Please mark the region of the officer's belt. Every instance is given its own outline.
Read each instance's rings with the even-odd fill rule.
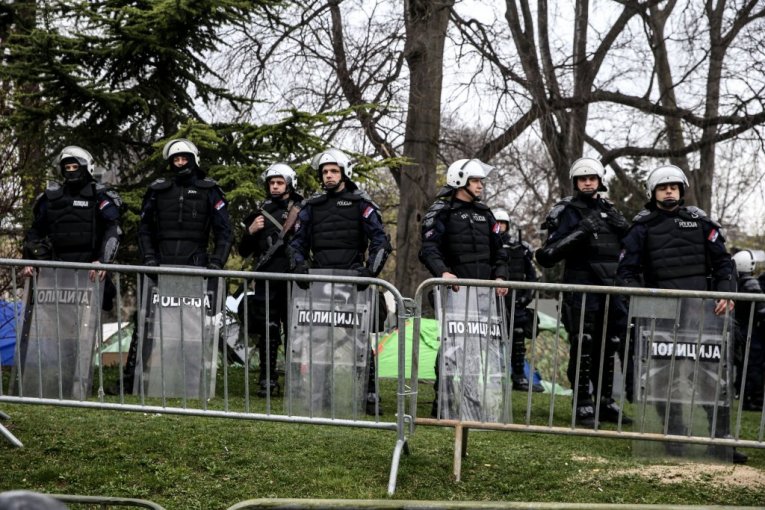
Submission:
[[[481,253],[474,253],[470,254],[459,255],[455,257],[455,261],[460,264],[468,263],[473,262],[485,262],[488,264],[490,260],[485,254]]]

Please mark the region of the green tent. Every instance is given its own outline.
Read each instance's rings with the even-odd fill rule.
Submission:
[[[419,379],[435,379],[434,365],[439,345],[439,329],[437,320],[422,318],[420,324],[419,371],[418,375]],[[398,372],[397,368],[398,360],[398,328],[382,336],[378,344],[377,356],[378,360],[377,369],[380,378],[396,378]],[[412,319],[406,319],[406,374],[408,379],[411,372],[411,366],[413,323]]]
[[[546,380],[552,376],[553,367],[556,319],[546,314],[538,312],[539,321],[537,341],[535,346],[538,363],[535,371],[542,374],[542,384],[548,392],[552,390],[552,384]],[[418,376],[419,380],[435,380],[435,360],[439,345],[439,328],[437,320],[422,318],[420,327],[419,362]],[[377,360],[377,370],[380,378],[396,378],[397,374],[398,352],[398,328],[380,337],[378,345]],[[559,361],[557,369],[558,374],[556,378],[558,382],[566,381],[565,372],[568,356],[568,346],[566,332],[561,327],[557,357]],[[413,320],[409,318],[406,322],[406,346],[405,371],[407,379],[411,374],[411,352],[413,328]],[[556,384],[556,394],[567,394],[571,391]]]

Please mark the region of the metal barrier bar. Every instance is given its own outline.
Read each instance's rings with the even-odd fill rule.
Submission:
[[[296,499],[258,499],[243,501],[232,506],[227,510],[251,510],[260,509],[283,510],[308,510],[355,509],[400,510],[406,509],[417,510],[501,510],[742,510],[752,507],[730,506],[640,504],[582,503],[526,502],[451,501],[385,500]]]
[[[8,430],[4,425],[0,424],[0,434],[13,446],[19,448],[23,447],[23,443]],[[0,420],[7,420],[11,418],[8,415],[0,411]]]
[[[718,298],[744,302],[765,302],[765,294],[754,294],[593,286],[523,282],[433,278],[421,283],[415,294],[416,311],[413,329],[415,339],[420,333],[424,295],[445,286],[458,285],[462,288],[504,288],[553,293],[558,297],[555,337],[554,379],[557,372],[561,317],[565,297],[577,296],[575,331],[569,341],[576,348],[577,356],[570,360],[569,378],[574,377],[571,421],[569,426],[556,425],[553,417],[555,396],[551,395],[546,425],[532,422],[531,387],[527,394],[524,417],[517,423],[512,418],[512,391],[503,394],[503,408],[509,410],[491,423],[482,410],[481,418],[468,419],[462,414],[445,416],[440,409],[446,380],[442,367],[438,381],[439,412],[435,418],[416,417],[418,393],[414,391],[410,411],[417,424],[453,427],[455,431],[454,475],[459,481],[461,457],[466,453],[469,428],[627,439],[663,443],[667,446],[680,445],[705,445],[710,447],[711,456],[725,447],[765,448],[762,438],[765,427],[765,412],[761,413],[757,436],[742,437],[740,401],[735,428],[731,428],[732,354],[728,354],[734,328],[730,311],[715,317],[710,308]],[[619,356],[622,362],[621,381],[625,382],[631,345],[640,345],[646,380],[636,373],[636,405],[641,419],[626,429],[624,412],[626,387],[622,384],[618,417],[610,391],[603,394],[613,375],[604,368]],[[656,367],[668,374],[669,384],[663,388],[666,404],[660,405],[643,385],[653,380],[651,364],[659,351],[659,359],[666,350],[666,360]],[[576,417],[578,400],[586,405],[590,397],[580,393],[580,389],[590,385],[594,402],[594,425],[581,426]],[[608,325],[611,308],[617,313],[616,296],[629,300],[624,303],[627,319],[621,331]],[[584,337],[597,331],[591,352],[599,352],[598,363],[583,361]],[[695,408],[704,409],[709,432],[698,433],[691,429]],[[419,342],[414,342],[410,387],[416,387],[419,382]],[[677,397],[673,382],[679,378],[682,366],[689,385],[689,397]],[[676,304],[654,316],[632,306],[637,302],[657,306],[667,302]],[[661,416],[661,433],[650,430],[645,419],[655,408]],[[688,427],[678,428],[678,408],[689,405],[691,414]],[[462,366],[462,378],[472,377],[465,360],[466,347],[457,363]],[[752,320],[746,330],[745,360],[751,347]],[[615,421],[616,430],[601,427],[604,409],[610,421]],[[440,326],[442,346],[438,355],[443,358],[447,329],[443,322]],[[586,312],[591,296],[599,296],[596,313]],[[510,326],[501,328],[508,339],[514,326],[515,314],[510,310]],[[659,336],[659,327],[671,326],[668,341]],[[716,361],[713,370],[702,365],[702,355]],[[601,321],[599,326],[585,328],[585,320]],[[479,394],[469,396],[485,406],[487,401]],[[439,299],[436,304],[438,314],[445,318],[442,305]],[[464,384],[454,399],[465,399]],[[483,396],[489,381],[484,367]],[[535,364],[535,349],[532,343],[531,364]],[[491,309],[482,320],[491,321]],[[585,372],[591,366],[591,379]],[[606,350],[608,341],[615,345]],[[669,311],[671,320],[663,319]],[[639,321],[646,317],[649,321],[644,324]],[[468,322],[467,309],[463,320]],[[510,375],[505,366],[505,378]],[[690,307],[699,302],[698,309]]]
[[[159,350],[156,358],[146,359],[141,344],[137,349],[137,365],[135,379],[136,397],[127,396],[133,388],[126,387],[120,349],[118,397],[113,401],[105,396],[103,391],[104,377],[102,355],[95,356],[99,364],[97,384],[99,391],[98,397],[68,398],[61,388],[61,369],[57,370],[59,387],[57,395],[38,394],[31,396],[20,386],[9,395],[3,391],[4,382],[0,379],[0,401],[16,403],[168,414],[172,415],[216,417],[289,423],[325,425],[396,431],[396,441],[392,454],[388,490],[389,494],[394,494],[401,453],[408,453],[406,428],[412,422],[405,414],[405,400],[408,393],[405,382],[406,333],[405,328],[406,309],[403,298],[395,287],[383,280],[353,276],[295,275],[218,270],[184,267],[151,267],[0,259],[0,267],[12,271],[15,279],[15,268],[30,266],[52,270],[57,283],[58,271],[88,271],[96,268],[121,277],[119,290],[126,288],[124,275],[135,275],[139,298],[136,329],[139,335],[160,332],[157,342]],[[378,401],[374,406],[374,421],[363,418],[365,404],[353,402],[353,416],[342,416],[335,410],[336,399],[332,397],[332,413],[328,416],[309,415],[301,416],[290,414],[290,399],[285,399],[287,414],[277,414],[272,407],[272,396],[268,390],[265,401],[266,413],[254,411],[250,405],[249,382],[249,359],[245,359],[244,394],[232,395],[229,383],[230,372],[226,355],[222,357],[224,385],[223,399],[213,403],[209,390],[214,381],[216,363],[208,366],[205,362],[209,357],[214,361],[218,350],[214,340],[211,354],[204,339],[197,348],[191,344],[200,341],[181,327],[177,360],[171,366],[166,343],[172,321],[163,314],[161,293],[154,297],[147,278],[142,282],[144,275],[158,279],[186,277],[195,282],[217,281],[229,278],[244,282],[244,344],[249,348],[249,334],[247,290],[250,282],[265,283],[267,293],[274,282],[302,282],[318,284],[326,283],[330,289],[329,317],[334,319],[342,313],[333,291],[347,286],[355,290],[357,286],[388,290],[396,300],[399,317],[396,398],[396,409],[392,421],[382,421]],[[178,321],[197,322],[203,335],[225,328],[225,311],[208,317],[205,312],[208,287],[203,286],[193,299],[199,298],[201,313],[179,309]],[[371,330],[366,326],[362,329],[355,319],[362,313],[360,298],[357,294],[348,304],[352,331],[371,346]],[[194,386],[196,373],[187,369],[185,362],[193,355],[193,349],[201,349],[203,361],[200,366],[199,398],[188,392],[189,385]],[[355,356],[349,369],[352,376],[364,365],[368,371],[372,356],[362,360],[361,345],[351,344]],[[146,371],[152,369],[160,374],[157,393],[147,392]],[[368,381],[352,378],[353,392],[366,397]],[[182,390],[177,394],[171,393],[168,377],[177,376],[180,371]],[[158,300],[156,321],[149,323],[148,306],[152,300]],[[59,349],[63,341],[62,330],[57,325],[51,332]],[[377,318],[376,307],[363,312],[363,324]],[[269,328],[266,322],[265,331],[267,357],[272,356]],[[54,309],[56,322],[64,316],[56,299]],[[17,360],[20,360],[21,328],[17,328]],[[330,330],[330,343],[333,348],[338,345],[333,326]],[[220,303],[223,297],[219,285],[213,303]],[[22,381],[24,367],[16,366],[17,380]],[[100,330],[100,300],[97,301],[97,324]],[[84,367],[78,352],[76,364]],[[121,310],[118,310],[118,324],[122,325]],[[379,389],[379,381],[376,375],[374,382],[375,389]],[[78,314],[74,322],[79,325],[82,321]],[[335,368],[335,359],[331,356],[331,368]],[[40,373],[45,370],[39,357]],[[56,283],[53,295],[57,295],[58,287]],[[307,327],[314,328],[311,318]],[[215,313],[220,309],[213,304]]]
[[[150,501],[141,499],[98,496],[70,495],[60,494],[46,494],[50,497],[67,504],[71,508],[71,504],[94,506],[98,505],[100,509],[105,509],[109,507],[132,507],[149,509],[154,510],[164,510],[164,507]]]

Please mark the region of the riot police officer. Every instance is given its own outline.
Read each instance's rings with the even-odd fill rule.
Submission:
[[[297,184],[297,175],[291,167],[284,163],[275,163],[264,171],[263,178],[268,197],[258,210],[250,214],[245,221],[247,228],[239,245],[239,252],[244,257],[251,255],[257,257],[254,266],[255,271],[279,273],[289,272],[290,264],[284,239],[288,232],[288,214],[295,215],[303,198],[296,190]],[[258,346],[260,361],[260,388],[257,395],[264,397],[268,394],[277,395],[280,389],[276,370],[277,354],[282,331],[287,339],[288,290],[286,281],[270,282],[256,281],[254,297],[248,299],[248,327],[259,337]],[[268,336],[265,329],[265,324],[269,325]],[[266,304],[268,304],[268,318],[266,314]],[[240,305],[241,314],[244,307]]]
[[[180,138],[169,141],[163,148],[163,157],[168,164],[170,175],[156,180],[150,184],[143,198],[138,229],[138,247],[144,266],[172,265],[191,266],[213,269],[222,269],[228,257],[232,242],[232,230],[224,194],[215,181],[205,176],[199,165],[199,153],[197,147],[189,140]],[[124,388],[132,389],[137,356],[137,341],[136,328],[131,343],[128,359],[124,369]],[[212,234],[214,250],[208,254],[208,244]],[[119,385],[106,391],[111,394],[119,394]]]
[[[186,139],[176,139],[168,142],[163,149],[163,157],[169,164],[172,177],[158,179],[151,183],[143,199],[138,234],[139,248],[144,264],[148,266],[167,265],[183,265],[222,269],[228,257],[232,241],[232,233],[225,196],[215,181],[205,176],[199,167],[198,150],[192,142]],[[212,232],[214,251],[208,255],[207,246]]]
[[[737,355],[735,359],[736,373],[736,387],[742,401],[742,406],[744,410],[761,412],[763,407],[764,380],[763,375],[765,368],[765,302],[757,302],[754,306],[754,318],[751,317],[752,313],[751,303],[744,302],[735,307]],[[762,294],[763,290],[760,285],[760,281],[754,276],[756,261],[754,255],[751,250],[740,250],[732,256],[738,275],[738,291],[743,293]],[[750,318],[752,326],[749,353],[743,395],[741,391],[742,378]]]
[[[507,324],[512,328],[510,332],[512,340],[510,358],[512,389],[520,391],[529,391],[529,381],[524,372],[526,350],[525,339],[531,337],[536,316],[535,312],[527,308],[533,299],[533,291],[517,289],[515,293],[515,299],[513,303],[513,293],[509,292],[505,297]],[[508,281],[518,281],[537,282],[537,275],[533,260],[533,251],[530,245],[521,239],[520,229],[511,221],[508,213],[502,209],[498,209],[493,212],[498,225],[504,248],[508,257],[507,261]],[[533,392],[541,392],[545,390],[540,383],[533,382],[531,386]]]
[[[618,277],[623,284],[633,287],[641,286],[664,289],[709,290],[724,292],[736,292],[734,265],[726,248],[720,225],[709,218],[700,208],[684,205],[684,195],[689,185],[687,178],[681,169],[672,165],[657,167],[648,176],[646,184],[649,201],[644,209],[633,219],[633,224],[623,240],[623,246],[618,267]],[[670,404],[669,415],[669,433],[674,434],[685,434],[680,404]],[[715,437],[728,436],[730,419],[728,406],[718,408]],[[722,299],[715,303],[714,314],[721,315],[733,309],[733,301]],[[666,450],[673,455],[682,451],[683,444],[665,443]],[[714,406],[704,406],[710,425],[714,422]],[[733,461],[737,463],[746,462],[747,456],[734,450]],[[656,404],[660,417],[665,417],[666,404]]]
[[[379,207],[352,181],[353,171],[350,160],[346,154],[336,149],[329,149],[316,155],[311,164],[318,174],[323,190],[303,202],[293,236],[289,244],[292,270],[298,274],[308,274],[308,268],[353,270],[361,277],[375,277],[379,275],[392,248],[385,232]],[[366,408],[367,414],[374,415],[379,411],[379,397],[375,389],[374,358],[371,357]]]
[[[575,193],[557,203],[548,215],[543,227],[549,232],[544,246],[535,252],[536,260],[544,267],[551,267],[565,260],[563,283],[593,285],[614,285],[621,239],[630,226],[621,213],[599,193],[607,190],[604,184],[605,170],[600,161],[590,158],[580,158],[572,164],[569,174]],[[572,386],[576,384],[576,369],[579,362],[578,385],[575,389],[575,418],[577,423],[587,427],[594,426],[596,420],[594,399],[600,390],[599,420],[618,423],[621,411],[612,398],[614,357],[626,332],[626,309],[622,300],[617,296],[611,296],[608,317],[603,314],[606,296],[601,294],[588,294],[584,302],[584,322],[579,336],[583,296],[577,292],[565,294],[561,319],[569,335],[570,355],[567,374]],[[601,351],[604,351],[603,371],[600,375]],[[622,423],[631,423],[631,419],[622,414]],[[602,346],[604,328],[606,345]]]
[[[34,220],[26,235],[23,247],[23,256],[28,259],[91,263],[112,263],[117,253],[122,232],[120,228],[120,211],[122,201],[116,192],[95,181],[92,176],[94,161],[90,153],[77,145],[63,148],[57,159],[63,183],[50,181],[44,192],[38,197],[34,207]],[[111,310],[116,289],[104,271],[89,271],[89,276],[92,281],[97,277],[104,282],[103,310]],[[31,276],[34,271],[32,267],[22,269],[22,275]]]
[[[493,168],[477,159],[460,159],[451,164],[447,170],[446,185],[438,194],[436,200],[429,208],[424,217],[422,225],[422,247],[418,258],[434,277],[507,280],[507,255],[499,233],[500,229],[489,207],[479,201],[484,189],[483,181]],[[438,417],[439,359],[435,363],[436,375],[435,389],[436,394],[431,413],[432,417]],[[507,296],[508,288],[496,288],[496,294],[501,297]],[[452,286],[455,291],[460,287]]]

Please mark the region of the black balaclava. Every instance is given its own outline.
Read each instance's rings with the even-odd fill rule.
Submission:
[[[170,169],[179,176],[182,177],[190,176],[197,169],[196,160],[193,154],[184,152],[180,152],[172,155],[169,159]],[[173,158],[177,156],[185,156],[187,159],[187,163],[181,167],[177,167],[173,162]]]
[[[78,187],[85,183],[88,179],[89,175],[87,167],[75,157],[70,157],[62,160],[60,164],[60,170],[64,180],[64,184],[67,186]],[[74,171],[67,171],[64,169],[65,165],[71,164],[75,164],[75,163],[79,165],[78,169]]]

